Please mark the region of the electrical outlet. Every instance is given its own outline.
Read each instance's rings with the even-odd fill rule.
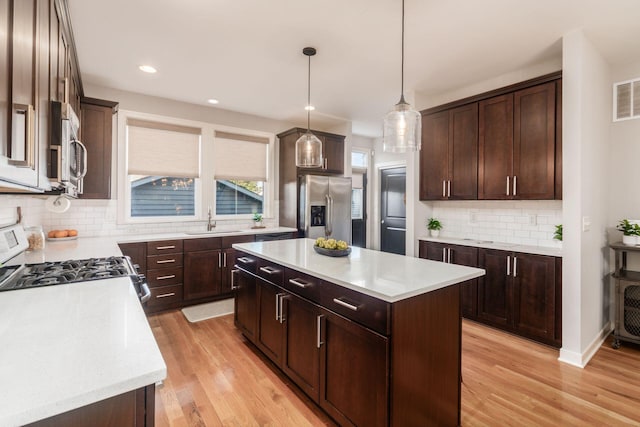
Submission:
[[[586,216],[585,215],[582,219],[582,231],[585,232],[589,231],[591,227],[591,222],[590,217]]]

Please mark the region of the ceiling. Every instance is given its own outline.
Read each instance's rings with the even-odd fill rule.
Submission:
[[[381,136],[383,115],[399,100],[400,92],[401,0],[68,0],[83,82],[202,105],[211,97],[219,100],[218,108],[256,115],[306,126],[307,58],[301,53],[304,46],[314,46],[318,52],[311,60],[311,102],[317,109],[311,113],[311,125],[352,122],[354,135]],[[640,49],[640,0],[406,0],[405,94],[440,94],[561,57],[561,36],[575,29],[582,29],[607,62],[614,66],[637,62]],[[140,64],[151,64],[159,71],[152,75],[139,72]]]

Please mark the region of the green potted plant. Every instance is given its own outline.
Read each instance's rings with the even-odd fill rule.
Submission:
[[[442,228],[442,225],[440,221],[434,218],[429,218],[428,221],[427,227],[430,232],[431,237],[437,237],[439,236],[439,232]]]
[[[616,228],[623,233],[623,237],[622,242],[626,245],[636,245],[638,240],[638,236],[640,236],[640,227],[637,223],[633,223],[626,219],[622,219],[618,224]]]
[[[263,223],[263,215],[257,212],[253,214],[254,227],[252,228],[264,228]]]
[[[553,239],[560,241],[564,240],[563,239],[563,228],[562,224],[558,224],[560,225],[555,225],[555,229],[553,237]]]

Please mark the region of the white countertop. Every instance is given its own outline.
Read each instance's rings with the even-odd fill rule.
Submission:
[[[558,248],[538,246],[533,246],[491,241],[472,239],[463,239],[440,237],[436,238],[432,237],[424,236],[418,238],[418,240],[457,245],[477,247],[500,250],[550,256],[558,257],[562,257],[562,249]]]
[[[234,244],[233,247],[259,257],[380,299],[389,302],[395,302],[484,275],[484,270],[377,251],[353,247],[350,256],[337,258],[317,254],[313,249],[314,239],[292,239],[290,240]]]
[[[0,426],[14,426],[32,422],[160,381],[166,377],[166,367],[137,296],[128,278],[119,278],[38,288],[1,292],[0,299]]]

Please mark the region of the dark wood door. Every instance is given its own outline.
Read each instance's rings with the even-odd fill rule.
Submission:
[[[419,257],[425,259],[433,260],[434,261],[447,262],[447,246],[444,244],[436,242],[425,241],[421,241],[419,245]]]
[[[448,173],[449,125],[449,110],[422,116],[422,147],[420,151],[420,200],[442,200],[447,198],[446,194],[447,186]]]
[[[321,323],[320,376],[320,406],[342,426],[384,426],[388,424],[388,416],[389,356],[388,339],[352,322],[322,309]]]
[[[514,282],[514,326],[518,333],[551,342],[555,339],[555,295],[556,259],[553,257],[529,254],[515,253],[514,258],[513,270]]]
[[[447,198],[459,200],[464,199],[477,199],[478,177],[478,103],[468,105],[450,110],[449,129],[448,169]]]
[[[83,192],[80,198],[93,199],[111,199],[111,170],[112,148],[112,118],[115,106],[93,104],[85,101],[81,106],[81,125],[82,141],[87,148],[87,164],[90,165],[87,175],[83,178]]]
[[[461,309],[462,315],[467,318],[474,319],[477,317],[478,299],[478,279],[474,279],[460,283]],[[449,249],[448,259],[450,263],[472,267],[478,267],[478,248],[474,247],[455,245],[449,245]]]
[[[546,199],[553,199],[555,195],[555,159],[556,105],[555,82],[545,84],[514,92],[514,165],[513,172],[514,178],[513,188],[514,198],[539,200]]]
[[[285,331],[285,343],[282,361],[282,369],[303,391],[317,403],[319,399],[320,377],[320,355],[318,335],[318,325],[320,312],[318,307],[296,296],[290,294],[283,302],[282,312]]]
[[[258,291],[258,325],[256,345],[277,365],[280,366],[284,340],[284,329],[283,324],[280,319],[280,302],[282,297],[287,294],[281,289],[275,286],[262,279],[258,278],[256,280]]]
[[[478,199],[510,199],[512,195],[513,157],[513,94],[506,94],[479,102],[478,181]]]
[[[218,295],[221,291],[220,287],[222,266],[221,265],[221,250],[196,251],[184,252],[184,300],[190,300]]]
[[[255,277],[250,274],[239,269],[234,269],[233,273],[233,282],[235,290],[234,311],[234,323],[250,341],[255,342],[257,326],[257,313],[258,309],[257,300],[257,287]]]
[[[324,168],[325,172],[342,175],[344,172],[344,138],[333,137],[329,136],[322,136],[323,146],[323,151],[326,162]]]
[[[381,174],[381,213],[380,236],[380,247],[381,251],[389,252],[404,255],[406,249],[405,245],[406,237],[406,168],[384,169]]]
[[[478,317],[488,322],[502,327],[506,327],[512,323],[512,305],[513,298],[512,291],[511,268],[512,257],[510,252],[497,250],[480,248],[478,251],[478,267],[485,269],[486,274],[478,279]]]

